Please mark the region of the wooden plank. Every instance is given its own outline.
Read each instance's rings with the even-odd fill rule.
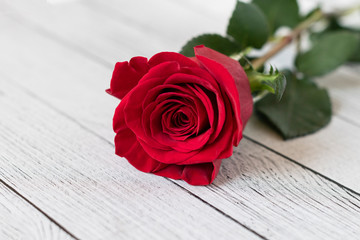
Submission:
[[[25,48],[18,44],[19,50],[11,49],[21,56],[15,66],[23,66],[27,75],[26,82],[20,81],[25,78],[23,74],[14,71],[10,79],[20,85],[5,91],[13,94],[6,110],[8,117],[1,130],[5,132],[7,148],[11,148],[5,155],[14,155],[14,141],[21,137],[26,153],[17,153],[16,165],[27,171],[23,174],[8,167],[7,179],[20,187],[18,183],[29,174],[32,178],[40,178],[44,185],[34,184],[20,189],[65,226],[72,226],[71,230],[77,233],[85,231],[86,226],[74,226],[71,216],[83,217],[88,227],[88,234],[95,234],[105,228],[102,224],[116,217],[117,222],[110,226],[121,226],[116,234],[131,234],[136,226],[121,221],[126,215],[128,209],[135,211],[131,216],[142,223],[148,221],[142,218],[160,211],[161,213],[150,218],[150,222],[162,221],[166,227],[175,220],[167,216],[182,216],[182,211],[195,211],[194,216],[182,218],[187,226],[196,224],[192,228],[204,229],[199,226],[206,226],[206,230],[196,230],[200,232],[220,229],[212,225],[197,224],[188,220],[206,221],[201,213],[205,206],[195,202],[192,210],[188,205],[185,194],[162,178],[138,172],[113,154],[112,146],[107,145],[104,139],[97,139],[88,129],[99,135],[106,123],[99,119],[92,123],[92,116],[99,112],[110,115],[111,104],[105,105],[106,101],[98,91],[103,75],[108,70],[77,54],[39,36],[25,31],[19,31],[20,36],[26,34],[27,44]],[[225,161],[220,174],[213,185],[206,187],[193,187],[178,181],[173,182],[190,191],[191,195],[215,207],[235,221],[257,232],[266,238],[293,239],[337,239],[342,236],[353,237],[359,235],[359,195],[345,190],[337,185],[249,141],[244,139],[232,159]],[[223,238],[237,237],[230,227],[224,226],[224,231],[232,235]],[[30,61],[29,56],[36,51],[38,57]],[[12,126],[21,126],[20,122],[26,125],[21,130]],[[212,218],[204,216],[210,220],[217,222],[218,215]],[[217,234],[212,231],[209,235],[219,237],[223,232]],[[63,117],[60,113],[70,115],[72,119]],[[171,211],[166,203],[176,208]],[[44,186],[50,190],[42,193]],[[33,196],[33,191],[42,196]],[[86,130],[76,127],[80,124]],[[29,162],[29,156],[36,162]],[[9,73],[11,65],[6,65]],[[19,30],[14,24],[15,33]],[[36,99],[29,98],[28,93]],[[50,106],[50,110],[42,104]],[[20,89],[24,86],[28,89]]]
[[[360,78],[359,74],[360,68],[360,64],[356,65],[347,65],[341,68],[327,76],[319,79],[317,81],[320,85],[328,89],[329,89],[333,106],[334,114],[339,116],[343,119],[356,125],[360,126],[360,103],[359,99],[360,83]]]
[[[284,141],[281,137],[266,125],[260,122],[257,117],[252,117],[248,127],[245,131],[246,136],[259,142],[316,171],[360,193],[360,184],[359,186],[360,177],[358,173],[360,169],[358,158],[360,152],[358,148],[360,145],[360,139],[357,137],[360,131],[359,127],[347,122],[340,118],[334,117],[329,125],[324,129],[314,134],[293,140]]]
[[[111,110],[101,107],[110,105],[114,107],[116,103],[98,91],[107,87],[111,72],[111,63],[116,61],[116,56],[126,57],[130,54],[134,55],[141,52],[150,54],[154,49],[152,44],[140,44],[132,39],[139,39],[131,33],[138,30],[142,35],[141,39],[154,37],[154,32],[144,30],[151,26],[151,22],[134,20],[135,23],[128,21],[131,16],[114,13],[105,7],[94,9],[80,3],[75,3],[56,8],[44,6],[38,10],[31,3],[28,7],[31,11],[37,11],[39,17],[34,18],[33,15],[27,15],[23,5],[14,7],[24,16],[34,22],[34,26],[23,20],[17,15],[16,19],[24,25],[29,27],[69,48],[68,44],[81,44],[81,48],[105,61],[106,68],[97,68],[95,63],[76,66],[77,70],[65,75],[65,79],[51,81],[47,79],[57,79],[50,73],[57,71],[58,64],[65,68],[76,65],[72,61],[65,62],[56,58],[51,45],[44,43],[43,52],[36,48],[39,36],[35,37],[31,35],[24,40],[21,35],[29,35],[29,33],[20,29],[2,39],[5,53],[23,55],[20,60],[24,65],[35,60],[31,56],[36,54],[49,61],[53,61],[47,72],[42,71],[42,63],[31,69],[32,73],[27,76],[33,79],[35,83],[24,82],[25,86],[37,85],[36,92],[58,106],[63,105],[62,94],[67,94],[79,98],[77,89],[84,85],[98,101],[91,106],[87,103],[85,94],[82,101],[78,101],[77,105],[70,108],[65,106],[69,115],[78,117],[81,122],[86,122],[91,129],[98,128],[98,133],[108,139],[112,138],[112,133],[108,126],[111,119]],[[311,168],[360,193],[360,175],[355,173],[360,172],[360,166],[357,159],[360,152],[358,141],[353,136],[360,131],[357,126],[359,122],[360,107],[357,100],[357,92],[360,91],[360,87],[357,83],[357,74],[347,74],[341,69],[319,81],[329,88],[334,104],[334,120],[330,125],[318,133],[284,143],[274,132],[256,119],[252,119],[246,130],[247,136],[285,155],[302,164]],[[174,50],[177,43],[168,41],[168,36],[156,32],[157,37],[154,41],[157,46],[156,50],[160,47],[166,48],[170,44]],[[74,85],[72,89],[64,89],[64,81],[70,78],[79,79],[79,81],[68,81],[70,85]],[[8,69],[20,62],[7,59],[3,65]],[[192,14],[181,8],[178,12],[191,19]],[[122,41],[136,45],[138,50],[130,49],[120,41]],[[134,24],[130,31],[120,28],[126,20],[129,27]],[[348,87],[339,87],[338,78],[343,78]],[[114,9],[125,14],[119,5],[114,4]],[[85,79],[95,79],[99,80],[88,85]],[[15,41],[19,45],[14,49],[8,46]],[[138,15],[146,14],[145,10],[148,3],[144,3],[144,9]],[[21,72],[16,72],[16,78],[24,78]],[[197,22],[193,19],[197,26],[205,26],[201,21]],[[111,29],[119,29],[123,31],[114,33]],[[206,25],[211,25],[209,18],[203,17],[207,20]],[[71,58],[65,52],[61,55],[66,58]],[[44,20],[53,16],[49,22]],[[338,142],[346,143],[346,147]],[[38,77],[40,71],[43,77]],[[87,56],[84,52],[80,51],[81,54]],[[171,29],[164,29],[165,33]],[[83,83],[78,82],[83,78]],[[55,84],[57,88],[51,88]],[[112,41],[113,37],[117,40]]]
[[[139,172],[129,165],[124,159],[120,159],[113,154],[114,147],[46,105],[33,96],[3,77],[0,79],[2,94],[0,100],[1,117],[0,122],[0,130],[2,137],[0,143],[0,178],[6,182],[80,239],[142,239],[146,238],[157,239],[233,239],[237,238],[250,239],[261,239],[256,234],[205,202],[183,190],[167,179]]]
[[[105,236],[111,238],[139,238],[147,236],[170,238],[204,238],[216,238],[235,239],[241,237],[248,239],[256,236],[244,231],[238,223],[256,231],[259,235],[267,238],[290,239],[338,239],[342,237],[355,238],[360,234],[360,197],[317,175],[249,141],[244,139],[232,158],[225,160],[219,176],[213,185],[205,187],[194,187],[179,181],[172,181],[177,185],[188,190],[191,195],[177,188],[165,179],[139,172],[113,154],[113,147],[47,106],[17,86],[12,86],[2,80],[3,93],[1,100],[1,109],[5,114],[0,123],[0,127],[4,140],[0,142],[1,153],[0,170],[1,176],[60,223],[80,238],[93,239]],[[216,211],[208,205],[216,207]]]
[[[0,181],[0,239],[12,240],[13,239],[49,239],[47,240],[56,239],[75,239],[68,234],[57,225],[19,196],[7,187]]]
[[[344,66],[337,70],[327,76],[317,79],[319,85],[328,89],[330,94],[333,110],[333,118],[331,122],[328,126],[316,133],[307,136],[292,140],[284,141],[274,130],[259,121],[257,117],[253,116],[245,132],[247,136],[283,154],[300,163],[349,187],[360,193],[360,175],[358,174],[360,165],[358,159],[360,152],[358,148],[360,145],[360,140],[358,136],[360,131],[360,106],[359,102],[360,82],[360,78],[356,71],[356,67]]]
[[[190,9],[183,4],[173,1],[158,0],[150,1],[138,0],[122,2],[116,1],[105,2],[101,1],[87,1],[83,3],[81,1],[58,5],[50,5],[45,2],[24,2],[16,0],[9,2],[2,2],[1,10],[12,13],[17,12],[19,17],[23,18],[27,25],[43,26],[59,38],[70,42],[77,47],[111,63],[121,60],[129,59],[135,55],[151,56],[160,51],[178,51],[190,37],[206,32],[225,32],[226,23],[229,17],[217,17],[206,15],[207,7],[200,9]],[[221,13],[230,12],[233,4],[229,2],[221,5],[229,7],[223,9]],[[173,24],[168,24],[167,19],[172,19]],[[163,6],[158,8],[153,6]]]
[[[359,195],[344,189],[307,169],[288,161],[284,158],[264,148],[259,147],[245,138],[234,151],[234,155],[229,159],[224,161],[220,174],[213,184],[205,188],[197,188],[183,183],[179,183],[185,188],[193,192],[207,201],[217,206],[226,213],[230,213],[236,219],[240,219],[244,225],[250,226],[256,231],[270,239],[357,239],[360,232],[360,199]]]

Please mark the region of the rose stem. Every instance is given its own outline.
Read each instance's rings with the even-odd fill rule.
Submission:
[[[325,15],[321,10],[317,10],[308,18],[304,21],[299,24],[288,36],[283,37],[281,41],[276,44],[272,49],[263,56],[257,59],[252,62],[252,65],[255,70],[261,67],[265,62],[276,54],[289,44],[295,39],[305,30],[311,26],[314,23],[318,21],[324,17]]]
[[[257,59],[252,62],[252,65],[255,70],[262,66],[265,62],[280,51],[289,44],[295,39],[299,38],[301,33],[305,30],[309,28],[312,24],[324,18],[330,17],[331,16],[335,16],[339,17],[349,15],[356,11],[360,10],[360,5],[358,5],[351,8],[331,14],[324,14],[320,9],[316,11],[308,18],[304,21],[299,24],[288,36],[283,37],[281,41],[274,46],[270,51],[263,56]]]

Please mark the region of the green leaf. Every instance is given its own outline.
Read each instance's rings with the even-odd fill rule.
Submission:
[[[358,35],[358,46],[356,50],[355,50],[353,55],[352,56],[349,60],[349,61],[354,62],[360,62],[360,33],[356,35]]]
[[[295,60],[295,64],[299,71],[303,73],[308,76],[319,76],[329,72],[333,70],[344,63],[351,58],[355,51],[358,46],[358,40],[357,35],[348,31],[336,31],[322,34],[314,43],[311,49],[304,53],[300,53]]]
[[[356,35],[358,41],[357,42],[357,47],[352,55],[349,59],[349,61],[354,62],[360,62],[360,30],[354,30],[354,35]]]
[[[251,91],[253,93],[265,91],[269,91],[270,93],[274,94],[278,102],[281,98],[285,90],[286,84],[286,78],[284,74],[279,72],[278,70],[274,70],[272,66],[268,74],[258,72],[252,69],[247,69],[246,72],[247,75],[249,80]]]
[[[332,32],[339,31],[348,31],[356,35],[358,40],[357,47],[357,48],[352,55],[348,60],[352,62],[360,62],[360,29],[346,27],[342,26],[339,22],[339,18],[335,16],[330,16],[328,20],[328,24],[326,28],[323,30],[319,32],[312,32],[310,36],[311,41],[314,43],[325,34]]]
[[[292,28],[296,26],[300,21],[301,19],[299,15],[299,8],[298,4],[296,0],[253,0],[252,2],[258,6],[264,13],[267,17],[271,33],[274,33],[279,27],[284,26],[288,26]]]
[[[204,45],[207,47],[212,49],[229,56],[235,53],[237,53],[241,51],[241,47],[229,39],[220,35],[216,34],[203,34],[192,39],[185,44],[180,52],[182,54],[189,57],[194,56],[194,47],[200,45]]]
[[[257,6],[253,4],[249,4],[238,1],[229,22],[227,30],[227,34],[231,36],[238,42],[242,49],[244,49],[248,47],[261,48],[267,40],[269,35],[269,29],[267,21],[265,16],[262,12]]]
[[[272,123],[285,139],[294,138],[312,133],[322,128],[330,122],[332,112],[330,99],[326,90],[320,88],[313,82],[306,79],[298,80],[295,75],[294,75],[289,72],[285,73],[287,81],[287,86],[281,101],[279,103],[274,95],[268,95],[254,105],[258,113],[263,116]]]

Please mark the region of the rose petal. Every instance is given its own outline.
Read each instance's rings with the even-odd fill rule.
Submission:
[[[110,85],[110,88],[105,91],[115,97],[121,99],[132,89],[136,86],[141,78],[148,72],[149,68],[146,58],[142,57],[133,57],[130,62],[124,61],[126,62],[120,62],[116,63],[113,73]]]
[[[125,157],[128,161],[130,163],[139,170],[145,172],[149,172],[156,171],[167,166],[151,158],[143,149],[139,143],[134,133],[126,126],[123,112],[125,103],[122,102],[127,100],[124,98],[116,109],[114,117],[114,131],[116,132],[115,141],[115,153],[121,157]]]
[[[213,133],[209,139],[209,143],[213,142],[218,136],[223,126],[225,119],[225,108],[221,91],[217,82],[214,78],[209,75],[204,74],[203,76],[206,76],[206,79],[199,77],[196,75],[192,75],[181,73],[174,74],[165,81],[165,84],[183,84],[187,83],[200,85],[208,90],[216,96],[216,102],[213,98],[209,98],[212,102],[214,113],[214,124],[212,127]],[[182,71],[191,72],[195,72],[194,69],[186,68],[188,69],[182,69]]]
[[[249,82],[245,72],[241,66],[238,62],[218,52],[204,46],[198,46],[194,48],[196,57],[200,60],[199,57],[204,57],[213,60],[226,68],[232,76],[235,82],[235,85],[238,92],[238,96],[241,107],[240,108],[241,114],[241,118],[243,126],[244,127],[251,115],[253,110],[253,104],[251,92]],[[213,66],[207,66],[206,69],[210,72],[214,72],[217,68]],[[234,140],[237,145],[241,138],[238,138]],[[231,86],[228,81],[224,85],[230,87]],[[199,61],[203,64],[205,62]]]
[[[158,104],[162,104],[166,101],[168,104],[172,103],[172,105],[167,108],[164,108],[164,113],[161,114],[162,123],[170,123],[168,124],[163,124],[163,132],[168,134],[172,138],[175,136],[170,134],[173,132],[168,128],[166,126],[170,127],[173,116],[169,113],[174,113],[175,115],[175,110],[180,108],[183,104],[193,109],[194,113],[197,109],[193,106],[197,106],[197,103],[192,95],[194,95],[190,89],[181,86],[173,85],[160,85],[150,90],[143,102],[143,115],[142,119],[143,123],[143,126],[147,126],[151,113],[153,113],[155,108]],[[173,139],[179,140],[184,140],[193,134],[186,136],[181,136],[180,133],[175,135],[178,136]],[[194,119],[191,117],[189,120],[189,127],[196,124],[194,121],[190,121]],[[150,132],[150,128],[146,127],[144,129],[148,136],[151,136]],[[190,133],[192,127],[187,130],[182,133]],[[165,122],[165,118],[167,119]]]
[[[142,105],[143,110],[147,105],[156,101],[160,102],[166,99],[170,98],[174,98],[183,97],[183,99],[185,95],[189,95],[189,97],[192,93],[192,91],[191,90],[184,86],[177,85],[171,84],[168,84],[164,85],[159,85],[149,90],[144,99]]]
[[[194,110],[194,115],[197,119],[197,134],[209,128],[213,124],[214,120],[214,110],[209,97],[215,98],[215,94],[211,94],[211,96],[208,96],[204,93],[205,89],[201,89],[197,84],[182,84],[182,86],[178,85],[170,84],[164,84],[164,85],[157,87],[150,92],[144,102],[149,102],[148,96],[151,100],[154,98],[154,94],[153,90],[157,90],[157,96],[156,101],[160,103],[168,99],[174,99],[174,102],[177,102],[181,105],[185,105],[189,107]],[[167,80],[178,77],[185,81],[184,78],[189,76],[187,75],[180,74],[176,74],[172,76]]]
[[[197,109],[198,123],[197,130],[197,134],[209,128],[209,127],[213,127],[214,117],[214,112],[213,107],[209,98],[213,97],[214,100],[215,98],[215,94],[211,93],[212,96],[208,96],[211,94],[206,94],[203,89],[198,86],[199,85],[194,85],[194,87],[189,86],[200,101],[195,101]],[[199,102],[203,103],[201,104],[197,103]]]
[[[150,120],[151,115],[155,110],[158,105],[155,101],[146,107],[142,114],[141,119],[143,134],[141,138],[142,141],[153,148],[159,149],[167,151],[169,151],[173,149],[169,146],[158,141],[158,139],[154,138],[153,137],[153,133],[156,129],[154,128],[159,128],[158,132],[159,131],[162,132],[161,125],[161,123],[158,123],[158,126],[152,126],[154,125]]]
[[[230,130],[234,128],[233,126],[234,124],[232,112],[233,111],[227,110],[226,113],[227,114],[225,118],[226,120],[222,129],[218,137],[214,142],[210,143],[208,142],[204,148],[197,152],[197,154],[190,157],[180,164],[192,164],[208,162],[212,161],[216,159],[222,159],[227,158],[231,156],[233,151],[233,137],[234,133]],[[224,100],[226,106],[229,106],[230,104],[229,100],[225,98]]]
[[[216,160],[210,163],[206,163],[190,165],[170,165],[160,170],[153,172],[154,174],[174,179],[181,179],[192,185],[207,185],[213,182],[217,175],[219,171],[221,164],[222,160]]]
[[[176,141],[172,139],[169,135],[164,133],[161,125],[161,121],[162,115],[164,111],[164,107],[168,103],[175,100],[167,100],[162,103],[158,105],[150,115],[150,127],[152,135],[152,138],[164,146],[168,146],[175,150],[175,151],[170,150],[168,154],[163,154],[164,150],[160,149],[160,154],[155,148],[150,145],[144,146],[145,151],[147,151],[149,155],[161,162],[166,163],[175,163],[183,161],[184,159],[182,154],[179,153],[188,153],[188,152],[200,149],[204,146],[209,138],[211,131],[206,131],[200,135],[194,136],[183,141]],[[169,158],[165,155],[171,154],[172,152],[173,156]],[[188,107],[186,111],[194,111],[189,108]],[[145,139],[144,142],[148,142]],[[192,112],[188,114],[193,114]]]
[[[240,108],[239,95],[236,89],[235,83],[232,77],[226,69],[218,63],[205,57],[199,56],[198,57],[199,60],[208,71],[214,75],[214,77],[219,83],[221,87],[225,92],[225,94],[223,94],[223,98],[229,97],[232,107],[228,110],[234,112],[234,116],[233,121],[235,121],[235,128],[233,129],[234,135],[234,145],[237,145],[241,138],[242,134],[242,121],[241,117]]]
[[[129,96],[128,100],[124,109],[126,124],[135,134],[139,138],[146,139],[146,135],[142,126],[141,117],[143,112],[142,105],[142,101],[145,97],[150,89],[162,84],[168,75],[175,72],[179,71],[179,65],[175,62],[169,62],[160,64],[150,70],[141,80],[141,84],[138,85],[128,94]]]
[[[196,125],[195,120],[192,116],[190,119],[182,119],[182,118],[178,112],[173,113],[172,111],[167,111],[161,118],[161,123],[163,127],[163,132],[168,135],[168,136],[174,140],[179,141],[183,141],[185,140],[192,135],[195,134],[195,127]]]
[[[174,61],[178,63],[182,67],[198,67],[198,64],[196,63],[192,60],[178,53],[174,52],[160,52],[149,59],[149,64],[151,68],[157,65],[165,62]]]

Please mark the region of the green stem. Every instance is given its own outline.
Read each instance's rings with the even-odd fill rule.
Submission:
[[[337,17],[341,17],[349,15],[357,11],[360,11],[360,5],[359,5],[352,7],[348,9],[343,10],[333,14],[334,15]]]
[[[248,47],[246,48],[242,51],[238,53],[231,55],[230,57],[235,60],[238,61],[244,56],[245,56],[250,53],[252,49],[251,47]]]
[[[272,49],[263,56],[253,61],[252,65],[254,69],[257,69],[261,67],[266,61],[275,55],[288,45],[295,39],[305,30],[309,28],[314,23],[324,18],[325,14],[321,11],[317,10],[308,18],[304,21],[299,24],[288,36],[283,37],[281,41],[275,45]]]
[[[272,49],[263,56],[253,61],[252,65],[255,70],[259,68],[269,59],[275,55],[285,47],[290,44],[293,40],[298,38],[304,30],[305,30],[311,27],[314,23],[319,21],[330,17],[333,16],[341,17],[349,15],[355,12],[360,10],[360,5],[359,5],[337,12],[330,14],[326,14],[324,13],[320,10],[315,11],[312,15],[302,22],[287,36],[283,37],[281,41],[275,45]]]

